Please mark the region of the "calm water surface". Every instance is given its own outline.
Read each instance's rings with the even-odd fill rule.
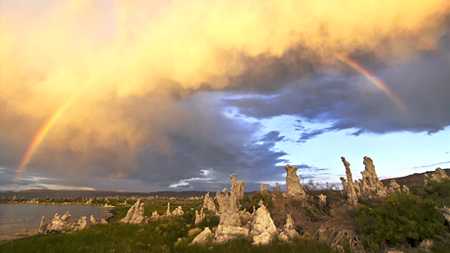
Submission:
[[[39,229],[39,227],[42,216],[48,219],[52,219],[57,212],[62,216],[68,211],[71,215],[69,222],[71,223],[81,218],[81,216],[86,216],[89,224],[90,216],[93,215],[98,220],[110,216],[109,208],[94,206],[72,205],[47,205],[25,204],[0,204],[0,236],[13,234],[21,232],[25,229],[30,231]]]

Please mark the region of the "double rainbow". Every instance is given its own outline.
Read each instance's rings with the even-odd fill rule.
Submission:
[[[355,70],[361,74],[373,84],[391,98],[403,111],[407,110],[406,106],[403,101],[390,90],[389,87],[374,75],[366,69],[356,62],[347,57],[343,55],[337,54],[333,54],[336,59],[350,67]]]

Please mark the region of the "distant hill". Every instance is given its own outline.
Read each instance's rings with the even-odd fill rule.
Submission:
[[[0,198],[13,198],[13,197],[30,199],[35,198],[46,198],[47,196],[54,199],[68,197],[68,198],[83,197],[87,198],[98,197],[119,196],[128,197],[137,196],[142,197],[147,196],[172,197],[180,197],[203,196],[208,192],[204,191],[184,191],[180,192],[172,191],[164,191],[144,193],[140,192],[128,192],[108,191],[64,190],[31,189],[33,190],[15,191],[17,192],[7,191],[0,192]],[[403,177],[393,178],[381,180],[381,181],[385,186],[389,186],[390,180],[395,179],[399,185],[405,185],[409,188],[416,187],[422,187],[424,183],[425,173],[431,173],[435,171],[428,171],[423,173],[417,173]],[[448,168],[443,170],[450,176],[450,169]],[[209,196],[215,196],[216,192],[211,191]]]
[[[0,198],[13,198],[15,195],[18,199],[23,197],[28,199],[37,198],[46,198],[47,196],[54,199],[68,197],[68,198],[83,197],[89,198],[96,197],[120,196],[127,197],[138,196],[142,197],[147,196],[154,196],[158,195],[160,197],[184,197],[199,196],[203,196],[208,192],[198,191],[185,191],[181,192],[169,191],[151,192],[147,193],[137,192],[128,192],[106,191],[94,191],[66,190],[57,190],[35,189],[31,189],[33,190],[15,191],[17,192],[9,191],[0,192]],[[210,192],[210,196],[215,196],[215,192]]]
[[[425,175],[425,173],[429,174],[435,172],[433,171],[427,171],[427,172],[421,173],[417,173],[403,177],[386,179],[380,181],[386,186],[389,186],[391,180],[394,179],[400,186],[405,185],[409,188],[416,187],[423,187],[424,183]],[[450,170],[448,167],[447,169],[443,169],[450,178]]]

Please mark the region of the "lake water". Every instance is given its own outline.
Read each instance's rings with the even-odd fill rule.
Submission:
[[[87,216],[88,225],[90,222],[90,216],[94,215],[95,219],[99,220],[110,216],[110,210],[111,209],[97,206],[77,205],[48,205],[26,204],[0,204],[0,236],[9,235],[22,232],[25,229],[29,231],[38,229],[43,215],[47,219],[52,219],[56,213],[60,214],[61,216],[68,211],[71,215],[69,222],[72,223],[83,216]]]

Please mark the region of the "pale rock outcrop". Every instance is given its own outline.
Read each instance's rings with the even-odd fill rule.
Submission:
[[[326,205],[326,201],[327,197],[326,195],[320,194],[319,196],[318,194],[319,204],[320,206],[324,206]]]
[[[223,244],[230,240],[236,239],[239,237],[248,237],[249,233],[249,229],[246,228],[229,226],[219,225],[214,237],[213,243]]]
[[[289,213],[288,215],[287,213],[286,223],[283,227],[278,236],[279,239],[285,241],[292,240],[297,237],[300,237],[300,234],[295,230],[294,225],[294,221]]]
[[[261,182],[260,190],[262,194],[269,194],[269,193],[266,186],[262,183]]]
[[[444,207],[440,209],[440,211],[446,220],[450,223],[450,208],[445,206]]]
[[[82,230],[86,228],[87,226],[87,220],[86,216],[82,216],[81,219],[80,219],[73,225],[77,228],[74,230]]]
[[[41,234],[45,232],[46,231],[47,223],[45,223],[45,218],[46,217],[42,216],[39,228],[39,233],[41,233]]]
[[[428,174],[426,172],[424,182],[424,186],[426,186],[430,180],[436,181],[439,182],[443,180],[441,179],[448,178],[448,176],[445,171],[438,167],[435,171],[434,173]]]
[[[45,234],[55,232],[62,232],[67,230],[71,228],[70,223],[69,225],[68,220],[71,216],[68,211],[67,213],[62,216],[62,218],[57,212],[54,217],[51,221],[50,223],[45,225],[44,220],[44,216],[41,220],[40,229],[41,233]]]
[[[403,185],[402,190],[402,192],[406,193],[404,194],[409,194],[410,190],[406,185]]]
[[[242,181],[236,181],[236,174],[234,174],[230,176],[231,180],[231,195],[236,202],[237,202],[243,198],[244,196],[244,182]]]
[[[239,215],[239,211],[236,204],[235,196],[229,196],[225,188],[222,195],[218,190],[216,196],[219,203],[220,221],[219,225],[214,237],[214,243],[224,243],[231,239],[235,239],[240,236],[248,237],[249,229],[240,227],[241,223]]]
[[[262,199],[259,203],[260,206],[253,215],[254,219],[252,223],[252,229],[250,233],[250,237],[252,237],[253,242],[252,244],[256,245],[260,244],[265,245],[271,242],[276,234],[276,228],[268,210],[264,205]]]
[[[90,217],[90,221],[92,225],[94,225],[98,224],[98,222],[94,217],[92,214]]]
[[[363,163],[365,166],[365,170],[361,172],[362,176],[361,187],[362,196],[368,199],[378,198],[387,196],[388,192],[386,188],[379,179],[375,170],[375,165],[374,167],[373,160],[369,157],[365,156]]]
[[[253,220],[254,216],[247,211],[245,210],[239,212],[239,218],[241,222],[241,226],[245,227],[249,229],[251,228],[251,223]]]
[[[203,212],[203,208],[201,208],[200,213],[196,210],[195,211],[195,225],[197,225],[202,221],[203,221],[205,217],[205,213]]]
[[[347,199],[351,205],[356,206],[358,202],[358,197],[357,197],[355,189],[351,171],[350,168],[350,162],[346,161],[345,157],[341,157],[342,162],[343,162],[346,169],[347,180],[344,179],[346,178],[341,177],[340,180],[341,180],[343,185],[344,191],[347,195]]]
[[[93,215],[91,215],[90,220],[92,225],[101,224],[108,224],[108,222],[104,219],[99,220],[101,221],[96,220]]]
[[[432,252],[432,250],[430,249],[432,249],[434,245],[434,241],[431,239],[425,239],[419,244],[418,248],[420,251],[421,252]]]
[[[400,186],[393,178],[390,182],[388,190],[389,192],[393,192],[400,191]]]
[[[288,197],[291,197],[300,199],[304,199],[306,198],[306,194],[303,188],[300,184],[300,180],[297,174],[297,170],[298,168],[294,166],[292,166],[288,164],[284,167],[287,173],[286,180],[287,193]]]
[[[153,213],[152,211],[152,215],[151,218],[156,219],[160,218],[160,217],[157,212],[158,211],[154,211]]]
[[[222,195],[218,190],[216,196],[219,203],[220,221],[220,225],[238,227],[241,223],[239,217],[239,211],[235,201],[234,196],[230,196],[228,193],[226,188],[225,188]]]
[[[166,216],[171,216],[170,207],[170,203],[169,201],[167,205]]]
[[[173,216],[180,216],[184,214],[184,211],[183,211],[181,206],[178,206],[172,213]]]
[[[93,203],[94,198],[90,198],[86,203],[87,205],[88,203],[88,205]]]
[[[210,198],[209,196],[209,192],[205,195],[204,199],[203,208],[205,208],[210,211],[216,213],[217,211],[216,205],[215,204],[213,198]]]
[[[140,199],[138,199],[138,200],[128,211],[126,217],[121,220],[121,222],[125,223],[136,224],[142,224],[147,223],[147,220],[145,216],[144,215],[144,203],[140,201]]]
[[[195,244],[199,244],[202,245],[207,243],[209,238],[210,238],[212,233],[208,226],[201,233],[196,236],[190,244],[191,245]]]

